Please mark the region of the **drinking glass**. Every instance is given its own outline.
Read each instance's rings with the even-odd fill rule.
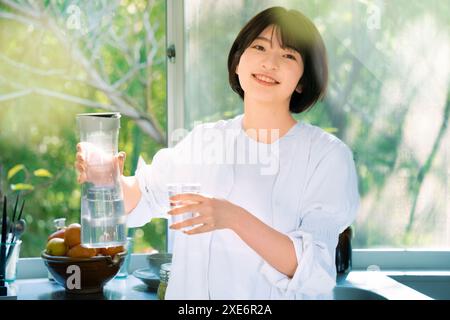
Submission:
[[[167,185],[168,195],[170,197],[182,193],[200,193],[201,189],[201,185],[197,183],[175,183]],[[187,212],[177,215],[171,215],[171,224],[178,223],[185,220],[190,219],[198,215],[197,213],[193,212]],[[170,205],[170,209],[185,205],[190,203],[187,201],[173,201],[169,200]],[[193,225],[195,226],[182,228],[184,230],[189,230],[196,227],[198,225]]]
[[[6,247],[7,247],[8,251],[12,243],[14,245],[12,253],[6,266],[6,268],[5,281],[10,282],[14,282],[16,279],[17,268],[17,264],[19,259],[22,240],[18,240],[18,241],[7,243]]]

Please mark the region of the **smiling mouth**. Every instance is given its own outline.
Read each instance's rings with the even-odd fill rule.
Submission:
[[[259,82],[264,84],[271,85],[279,84],[279,82],[274,79],[270,78],[270,77],[258,74],[252,74],[252,77],[258,81]]]

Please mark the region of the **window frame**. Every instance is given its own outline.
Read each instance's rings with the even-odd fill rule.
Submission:
[[[185,118],[185,100],[184,89],[185,85],[184,51],[184,0],[166,0],[166,35],[167,83],[167,135],[168,147],[173,147],[174,140],[170,139],[173,132],[178,128],[184,128]],[[173,249],[174,230],[169,229],[169,223],[167,223],[166,233],[167,243],[167,252],[172,253]],[[168,48],[174,48],[175,57],[170,60]]]

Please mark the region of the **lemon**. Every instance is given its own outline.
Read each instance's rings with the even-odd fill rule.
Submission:
[[[50,240],[49,240],[47,244],[46,249],[47,254],[54,256],[63,256],[66,254],[67,248],[64,239],[58,238],[54,238]]]

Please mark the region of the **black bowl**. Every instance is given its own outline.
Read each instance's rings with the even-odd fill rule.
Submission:
[[[82,294],[102,292],[105,284],[112,279],[118,272],[125,259],[127,252],[125,251],[118,253],[113,258],[110,256],[96,256],[89,258],[73,258],[65,256],[53,256],[49,255],[43,251],[41,256],[47,268],[54,278],[57,283],[63,286],[68,293]]]

